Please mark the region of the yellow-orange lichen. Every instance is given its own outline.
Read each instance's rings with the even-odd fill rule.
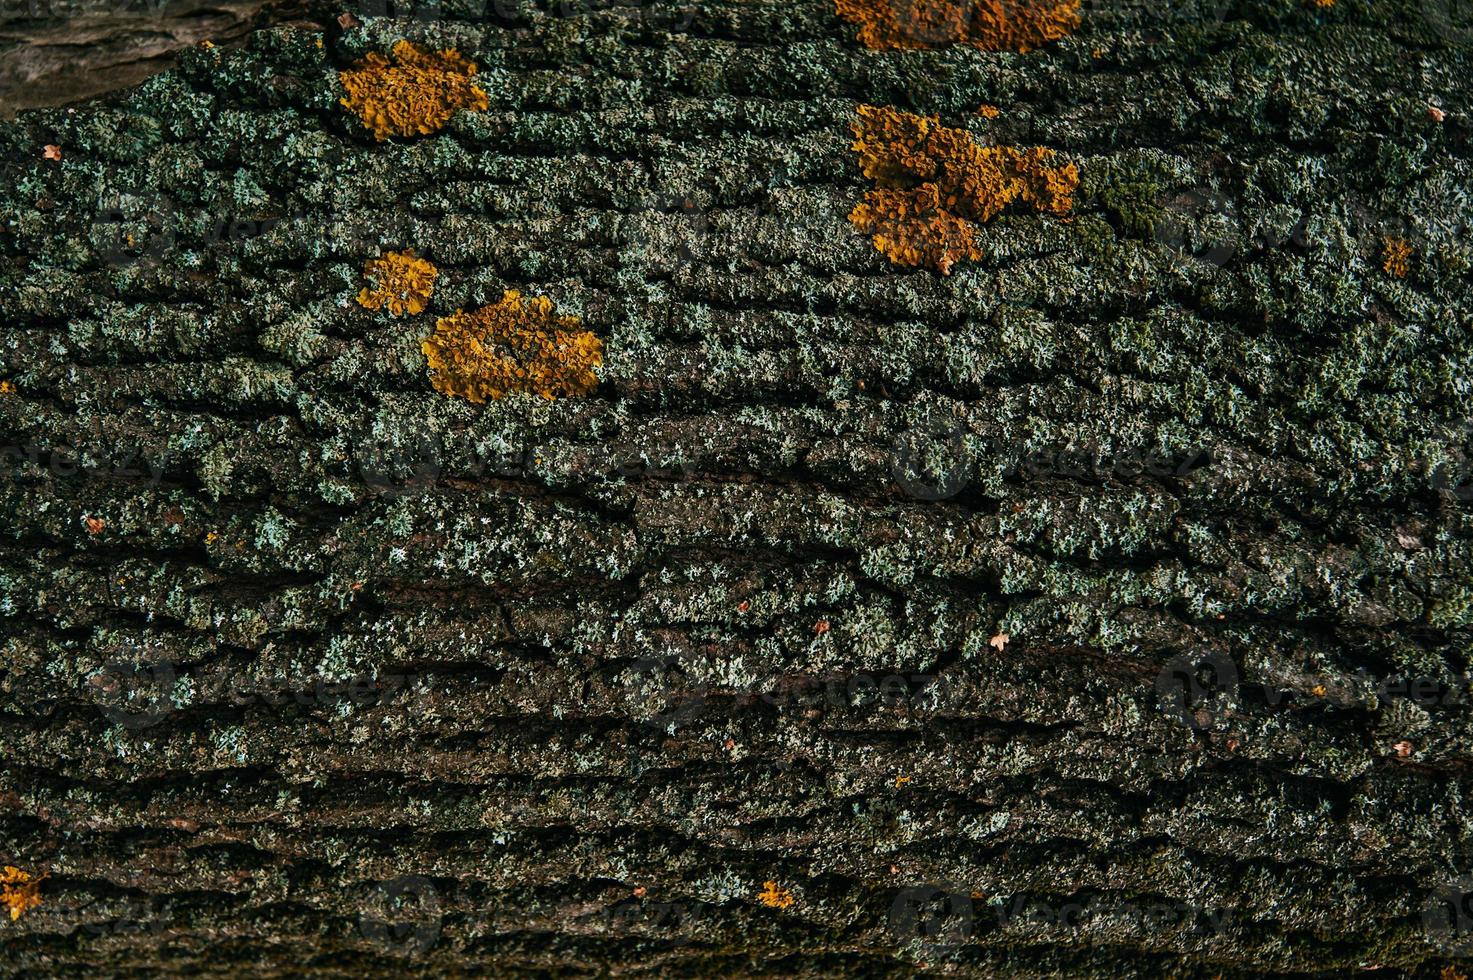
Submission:
[[[1079,0],[900,0],[834,0],[837,15],[859,27],[858,40],[870,49],[921,49],[952,44],[963,44],[991,51],[1014,51],[1023,53],[1073,33],[1081,21]]]
[[[981,104],[976,113],[986,119],[996,119],[1001,112],[997,106],[989,104]]]
[[[1412,247],[1404,238],[1396,237],[1386,237],[1382,239],[1383,255],[1383,267],[1384,271],[1399,278],[1404,278],[1410,270],[1410,260],[1413,253]]]
[[[857,228],[871,235],[875,246],[896,264],[930,267],[948,275],[955,262],[979,258],[975,242],[978,227],[1011,203],[1018,200],[1046,214],[1068,214],[1079,178],[1076,164],[1054,164],[1055,151],[1040,147],[978,146],[967,131],[940,125],[938,119],[881,107],[861,105],[853,129],[861,170],[877,184],[848,217]]]
[[[596,389],[598,380],[594,369],[602,364],[602,343],[593,333],[581,328],[579,317],[556,314],[551,300],[543,296],[526,301],[518,291],[508,289],[500,302],[469,313],[461,311],[437,321],[435,333],[421,342],[435,388],[442,393],[480,403],[510,392],[531,392],[550,400],[556,397],[586,395]]]
[[[357,302],[364,307],[375,310],[387,306],[393,315],[417,314],[423,311],[431,295],[438,272],[433,264],[417,256],[413,249],[400,252],[385,252],[378,258],[365,262],[363,274],[372,284],[373,288],[364,287],[357,296]]]
[[[44,873],[36,878],[27,872],[12,866],[5,866],[0,874],[0,903],[8,907],[11,920],[15,921],[28,910],[42,904],[39,892],[39,885],[48,875]]]
[[[339,78],[347,94],[339,102],[356,115],[379,141],[395,135],[404,137],[437,132],[458,109],[485,110],[489,105],[487,95],[475,82],[476,65],[451,48],[433,53],[402,39],[391,48],[393,62],[378,52],[370,52],[352,69],[340,72]]]
[[[780,886],[777,882],[769,880],[764,883],[764,890],[757,897],[759,902],[769,907],[787,909],[796,902],[791,891]]]

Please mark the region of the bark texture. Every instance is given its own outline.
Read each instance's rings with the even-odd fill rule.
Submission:
[[[0,128],[0,837],[0,862],[40,875],[42,904],[0,927],[0,970],[36,976],[460,974],[720,976],[1076,976],[1419,975],[1470,962],[1473,722],[1466,682],[1473,625],[1469,459],[1471,33],[1452,7],[1350,0],[1088,9],[1076,35],[1023,56],[965,49],[869,52],[823,0],[490,10],[448,2],[349,28],[262,30],[240,51],[188,49],[176,68],[107,103],[24,114]],[[945,276],[893,267],[845,219],[865,190],[847,128],[861,102],[932,113],[988,142],[1051,147],[1081,168],[1073,216],[1003,215],[983,228],[982,258]],[[419,345],[440,316],[498,301],[507,288],[550,298],[604,341],[600,388],[588,399],[512,395],[479,407],[434,392]],[[377,142],[339,106],[337,71],[405,37],[474,59],[491,105],[432,136]],[[439,267],[428,309],[404,318],[356,304],[365,260],[408,247]],[[1389,239],[1413,249],[1405,276],[1385,270]]]

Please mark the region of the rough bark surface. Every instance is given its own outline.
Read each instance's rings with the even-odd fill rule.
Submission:
[[[1468,640],[1473,633],[1469,472],[1471,28],[1435,4],[1257,2],[1087,11],[1079,33],[1035,52],[864,51],[825,1],[486,11],[446,0],[434,15],[257,32],[240,51],[189,49],[176,67],[110,103],[28,113],[0,127],[0,681],[0,862],[42,874],[41,905],[0,926],[0,970],[38,976],[428,973],[730,975],[1204,976],[1438,974],[1473,950],[1462,875],[1473,870]],[[892,267],[845,219],[865,190],[847,129],[860,102],[934,113],[988,141],[1053,147],[1083,174],[1071,218],[1007,214],[983,228],[983,259],[944,276]],[[496,301],[508,287],[551,298],[604,340],[601,386],[593,398],[463,403],[432,390],[418,343],[442,316]],[[338,70],[402,37],[459,49],[478,63],[491,106],[424,138],[376,142],[339,107]],[[440,268],[428,310],[402,319],[354,303],[365,259],[413,247]],[[1387,238],[1413,247],[1405,277],[1383,268]]]

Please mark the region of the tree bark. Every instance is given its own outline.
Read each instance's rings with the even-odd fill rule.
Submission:
[[[1088,9],[1075,35],[1023,56],[974,50],[867,51],[824,1],[472,10],[258,31],[241,50],[187,48],[173,69],[102,103],[24,113],[0,127],[0,625],[0,862],[39,877],[41,904],[0,927],[4,966],[26,975],[581,974],[1084,976],[1412,975],[1466,969],[1473,950],[1469,674],[1473,597],[1468,428],[1470,35],[1437,6],[1260,2],[1217,8]],[[935,114],[984,142],[1053,148],[1082,174],[1069,218],[1009,212],[981,228],[982,259],[943,275],[891,265],[845,218],[866,190],[848,127],[861,102]],[[498,301],[507,288],[549,298],[604,342],[598,393],[554,402],[519,393],[479,406],[434,391],[419,346],[438,318]],[[470,56],[491,104],[426,137],[376,141],[341,106],[337,71],[403,37]],[[405,318],[356,304],[365,260],[409,247],[439,267],[428,310]],[[1404,276],[1386,268],[1393,239],[1413,249]]]

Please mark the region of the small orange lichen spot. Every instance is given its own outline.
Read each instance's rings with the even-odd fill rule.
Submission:
[[[641,898],[646,896],[648,891],[647,887],[643,886],[640,886],[633,889],[633,893],[634,897],[639,897]]]
[[[12,395],[16,394],[17,390],[15,383],[9,380],[0,381],[0,395]]]
[[[460,311],[437,321],[435,333],[421,342],[435,388],[442,393],[480,403],[513,392],[535,393],[551,401],[558,396],[579,396],[593,393],[599,381],[594,369],[602,364],[602,341],[592,333],[581,328],[579,317],[556,314],[551,300],[543,296],[525,301],[519,291],[507,290],[500,302],[469,313]]]
[[[1439,980],[1467,980],[1466,975],[1457,971],[1453,966],[1446,966],[1441,969],[1439,976]]]
[[[988,51],[1014,51],[1023,53],[1066,36],[1080,26],[1080,0],[835,0],[836,14],[859,27],[858,40],[870,49],[922,49],[960,43]]]
[[[99,518],[87,516],[84,521],[86,527],[89,534],[96,535],[101,533],[105,527],[105,522]]]
[[[818,635],[826,634],[830,629],[830,625],[829,621],[825,619],[820,619],[815,624],[815,633]]]
[[[737,607],[738,612],[744,614],[750,610],[751,606],[750,601],[744,599]]]
[[[385,252],[378,258],[364,263],[363,275],[373,283],[373,289],[363,288],[357,296],[357,302],[366,308],[376,310],[387,305],[392,315],[417,314],[423,311],[432,293],[438,271],[432,263],[417,256],[413,249],[400,252]]]
[[[215,532],[211,531],[206,533],[204,541],[208,544],[213,543],[220,536]]]
[[[1392,747],[1396,753],[1398,759],[1409,759],[1413,753],[1413,747],[1411,743],[1403,740],[1395,743]]]
[[[994,119],[1000,114],[1000,110],[995,105],[987,104],[983,104],[977,109],[977,114],[987,119]]]
[[[1428,112],[1429,118],[1436,123],[1442,123],[1446,118],[1447,113],[1439,107],[1428,105]]]
[[[1382,242],[1383,248],[1383,267],[1384,271],[1399,278],[1404,278],[1409,272],[1413,249],[1405,239],[1397,237],[1385,237]]]
[[[1313,0],[1315,6],[1319,8],[1328,8],[1333,6],[1336,0]]]
[[[0,902],[8,907],[11,921],[16,921],[28,910],[42,904],[39,892],[39,885],[49,874],[43,873],[38,878],[14,866],[5,866],[0,874]]]
[[[436,132],[460,109],[485,110],[489,105],[487,95],[474,81],[477,66],[453,49],[430,52],[402,39],[392,47],[393,64],[381,54],[370,51],[354,69],[340,72],[339,77],[347,95],[339,102],[358,116],[380,141],[392,135],[405,137]]]
[[[779,886],[777,882],[769,880],[764,883],[764,889],[757,897],[760,902],[768,907],[785,909],[791,907],[795,902],[792,892]]]
[[[877,185],[849,215],[852,224],[871,235],[876,248],[897,264],[930,267],[948,275],[955,262],[980,258],[975,242],[978,227],[1016,200],[1045,213],[1062,216],[1070,212],[1080,177],[1075,163],[1054,165],[1055,152],[1042,146],[1023,150],[1008,146],[979,146],[967,131],[943,126],[935,116],[922,116],[884,107],[860,105],[853,125],[854,145],[864,175]]]
[[[1312,694],[1317,697],[1325,697],[1327,693],[1326,687],[1322,684],[1314,686],[1311,691]]]
[[[989,639],[989,645],[1000,652],[1003,651],[1010,640],[1010,634],[1004,632],[1000,632]]]
[[[216,46],[212,42],[207,39],[199,41],[199,47],[206,49],[212,49]]]
[[[62,150],[60,145],[56,144],[46,144],[43,149],[43,158],[50,161],[60,161],[62,158]]]
[[[895,785],[897,788],[911,782],[913,777],[907,776],[897,776],[895,779]]]
[[[319,49],[324,49],[324,42],[322,38],[318,37],[315,41],[315,46]]]

